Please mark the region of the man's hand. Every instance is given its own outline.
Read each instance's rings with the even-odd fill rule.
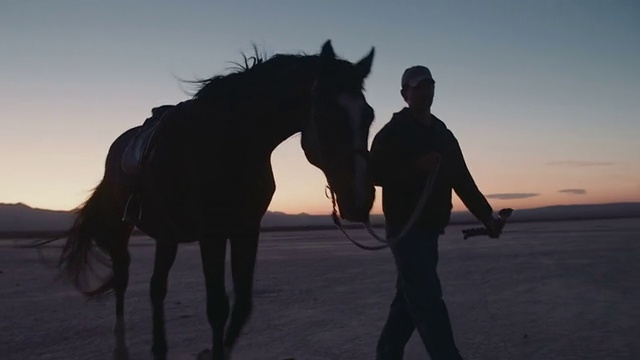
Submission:
[[[513,209],[509,208],[504,208],[499,211],[497,219],[492,216],[485,219],[479,219],[485,226],[481,228],[471,228],[462,230],[465,239],[476,236],[488,236],[491,238],[499,238],[506,223],[508,219],[511,215],[513,213]]]
[[[501,235],[502,229],[502,224],[500,224],[498,219],[497,219],[492,216],[487,222],[486,220],[485,226],[488,230],[488,234],[487,235],[491,238],[497,238]]]
[[[440,162],[441,158],[440,154],[436,152],[431,152],[422,156],[417,160],[415,162],[415,167],[420,173],[427,174],[431,173],[435,171]]]
[[[506,222],[513,212],[513,209],[509,208],[504,208],[499,211],[496,219],[492,215],[490,221],[488,221],[486,226],[488,231],[488,236],[491,238],[497,238],[500,236]]]

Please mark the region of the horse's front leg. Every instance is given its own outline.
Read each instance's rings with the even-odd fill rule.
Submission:
[[[206,288],[206,301],[207,317],[212,330],[212,346],[211,350],[203,350],[197,358],[201,359],[224,360],[226,355],[223,342],[224,334],[224,330],[229,313],[229,302],[225,288],[225,263],[227,238],[209,238],[200,241],[201,256]]]
[[[150,284],[150,293],[153,315],[153,335],[152,352],[155,360],[165,360],[168,348],[166,340],[164,317],[164,302],[167,292],[167,283],[170,270],[175,260],[177,252],[177,243],[157,241],[156,246],[155,260],[153,273]]]
[[[230,239],[231,247],[231,266],[234,289],[234,300],[228,327],[225,336],[225,346],[229,352],[233,349],[240,335],[243,328],[249,319],[253,309],[253,285],[259,235],[259,224],[252,227],[246,227]]]

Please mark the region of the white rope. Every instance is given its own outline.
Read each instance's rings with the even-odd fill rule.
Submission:
[[[433,172],[428,178],[420,198],[411,216],[398,236],[387,238],[376,233],[369,221],[362,223],[363,226],[372,237],[384,245],[372,246],[364,245],[351,238],[345,230],[335,212],[335,202],[333,192],[330,188],[329,190],[331,191],[332,201],[334,201],[334,213],[332,214],[334,218],[334,222],[338,228],[353,244],[362,249],[375,251],[383,249],[395,244],[407,234],[414,225],[418,218],[422,214],[425,205],[433,190],[433,187],[436,180],[440,165],[440,162],[438,162]]]

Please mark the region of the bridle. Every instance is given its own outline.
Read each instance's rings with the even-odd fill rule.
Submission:
[[[348,151],[344,152],[339,156],[335,157],[335,159],[329,160],[323,155],[322,143],[319,137],[318,131],[310,131],[312,128],[317,126],[316,124],[319,118],[321,118],[322,112],[317,111],[316,103],[315,99],[316,95],[317,79],[313,85],[311,90],[312,98],[308,120],[303,128],[305,133],[313,133],[313,140],[320,149],[317,153],[316,165],[327,170],[333,169],[346,161],[348,161],[356,156],[361,156],[366,161],[368,161],[369,153],[366,147],[366,141],[364,147],[355,147]]]

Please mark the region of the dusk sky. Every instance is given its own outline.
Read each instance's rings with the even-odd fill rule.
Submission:
[[[619,1],[339,1],[6,1],[0,6],[0,203],[22,202],[34,207],[67,210],[81,203],[103,176],[104,159],[111,142],[122,132],[145,121],[152,107],[184,101],[190,88],[180,81],[228,73],[229,62],[241,60],[241,52],[251,53],[254,42],[265,53],[318,53],[323,42],[330,38],[338,55],[356,62],[375,45],[376,51],[372,72],[365,84],[367,100],[376,112],[370,140],[404,103],[399,93],[401,72],[410,65],[423,64],[430,68],[437,83],[433,112],[456,134],[475,180],[496,210],[502,207],[527,208],[550,205],[640,201],[640,1]],[[270,210],[291,213],[329,214],[331,205],[324,195],[325,180],[321,172],[305,161],[298,134],[281,145],[272,156],[277,188]],[[464,209],[455,197],[454,210]],[[380,194],[373,212],[380,212]]]

